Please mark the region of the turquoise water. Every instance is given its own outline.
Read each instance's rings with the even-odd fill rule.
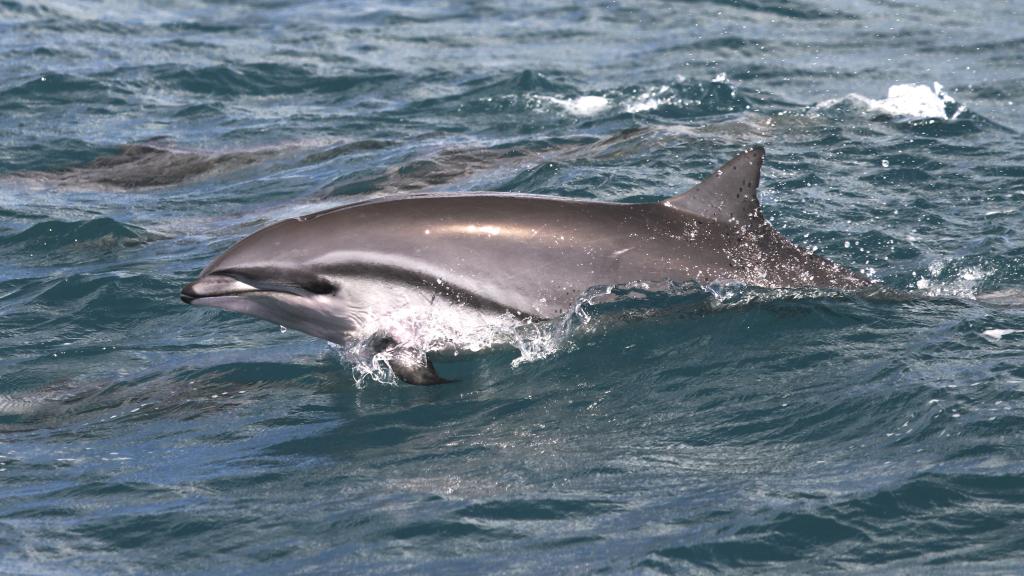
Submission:
[[[0,574],[552,573],[865,572],[1019,573],[1024,567],[1024,243],[1020,230],[1024,195],[1024,72],[1020,65],[1024,15],[1015,4],[745,1],[572,5],[551,2],[469,3],[137,3],[0,1],[0,403]],[[652,200],[682,191],[752,143],[769,151],[760,193],[767,215],[784,235],[899,292],[901,297],[829,296],[728,286],[584,308],[568,335],[535,334],[517,345],[438,359],[438,370],[455,382],[430,388],[376,383],[322,342],[248,317],[181,304],[177,291],[230,244],[274,221],[336,205],[415,191],[511,191],[628,202]]]

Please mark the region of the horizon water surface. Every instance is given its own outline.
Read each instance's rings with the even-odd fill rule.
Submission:
[[[168,2],[0,1],[0,414],[0,574],[757,573],[1019,573],[1024,567],[1024,194],[1022,13],[1014,3],[753,0],[576,4],[549,2]],[[380,365],[355,363],[322,341],[251,318],[181,304],[178,290],[229,245],[274,221],[352,202],[415,193],[494,191],[625,202],[653,201],[686,190],[736,153],[758,143],[768,150],[759,196],[774,227],[801,246],[869,276],[898,297],[769,290],[740,286],[618,287],[625,298],[607,305],[587,301],[553,323],[473,335],[471,350],[435,362],[451,383],[427,388],[389,383]]]

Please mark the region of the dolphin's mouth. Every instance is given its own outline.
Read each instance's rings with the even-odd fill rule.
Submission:
[[[260,289],[230,276],[218,274],[209,274],[181,288],[180,299],[187,304],[191,304],[198,300],[205,298],[232,296],[261,291]]]

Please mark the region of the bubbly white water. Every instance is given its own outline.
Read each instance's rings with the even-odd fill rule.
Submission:
[[[950,276],[948,268],[953,264],[944,260],[934,261],[930,266],[926,276],[920,276],[910,288],[916,288],[920,294],[929,297],[951,297],[972,300],[980,298],[979,294],[984,281],[990,276],[992,272],[980,266],[972,266],[951,270],[955,273]]]
[[[737,303],[737,299],[748,302],[757,297],[740,286],[718,287],[689,284],[633,282],[614,286],[597,286],[583,293],[565,314],[549,320],[524,319],[509,313],[498,314],[485,312],[467,305],[435,298],[427,305],[398,305],[380,308],[385,313],[365,315],[359,331],[347,346],[333,345],[342,360],[352,366],[353,376],[359,386],[365,385],[367,379],[386,384],[399,383],[390,364],[396,355],[410,352],[456,356],[498,348],[514,349],[520,353],[510,362],[513,367],[547,358],[572,346],[572,339],[584,327],[593,326],[598,310],[617,302],[638,302],[645,304],[660,296],[667,298],[700,294],[710,297],[712,307],[728,307]],[[394,349],[377,351],[375,345],[382,334],[389,334],[400,344]]]
[[[1004,336],[1024,332],[1024,330],[1012,329],[988,329],[980,333],[983,337],[991,341],[1000,341]]]
[[[559,318],[542,322],[519,318],[510,313],[496,314],[483,312],[464,304],[448,303],[425,306],[404,306],[391,308],[383,315],[367,319],[358,335],[349,346],[335,346],[342,360],[351,364],[354,378],[360,387],[368,379],[385,384],[399,383],[390,364],[396,355],[409,351],[428,354],[439,353],[457,356],[462,353],[474,353],[498,347],[509,347],[519,351],[519,356],[512,361],[513,366],[546,358],[562,349],[578,325],[587,323],[591,317],[582,309],[588,301],[581,299],[572,311]],[[393,335],[400,344],[398,348],[376,352],[374,345],[382,333]]]
[[[645,91],[623,102],[623,109],[629,113],[637,113],[656,109],[663,105],[671,103],[673,99],[668,86],[662,85]]]
[[[537,96],[537,99],[557,106],[574,116],[593,116],[609,108],[611,103],[606,97],[595,95],[588,95],[575,98],[561,98],[545,96]]]
[[[873,113],[879,113],[905,120],[920,120],[931,119],[954,120],[966,109],[946,93],[939,82],[933,82],[932,86],[921,84],[898,84],[890,86],[886,97],[882,99],[874,99],[854,92],[841,98],[825,100],[815,105],[818,109],[831,108],[844,103],[848,103]]]
[[[666,105],[700,105],[698,101],[685,100],[668,84],[658,84],[647,88],[624,91],[614,91],[601,95],[586,95],[575,97],[558,97],[542,95],[534,95],[530,97],[541,109],[555,107],[573,116],[582,117],[589,117],[611,110],[635,114],[655,110]],[[710,81],[713,83],[731,85],[730,81],[725,73],[719,73]],[[676,80],[681,82],[686,79],[680,75]]]

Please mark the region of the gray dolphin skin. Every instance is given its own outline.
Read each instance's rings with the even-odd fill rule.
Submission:
[[[342,345],[370,336],[376,350],[393,350],[389,363],[397,377],[414,384],[443,383],[425,354],[402,347],[408,336],[400,325],[378,327],[373,320],[409,307],[443,308],[468,322],[483,316],[511,315],[524,320],[552,319],[567,312],[589,288],[640,282],[724,282],[772,288],[823,288],[849,291],[870,285],[865,278],[826,259],[803,251],[778,233],[763,216],[756,193],[764,156],[764,148],[756,147],[737,156],[691,190],[655,203],[629,204],[510,194],[435,195],[366,201],[280,222],[244,238],[207,266],[196,281],[182,288],[181,297],[186,303],[217,307],[265,319]]]

